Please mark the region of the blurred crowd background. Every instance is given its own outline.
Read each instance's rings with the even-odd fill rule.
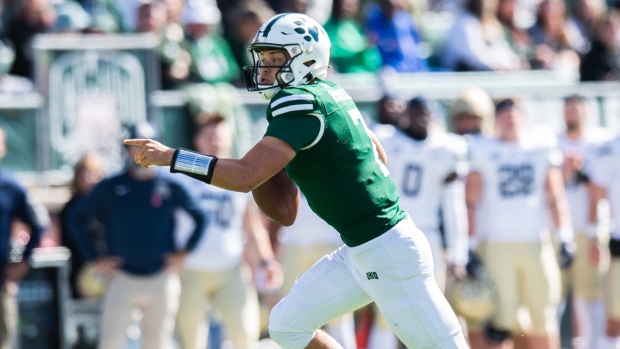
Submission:
[[[29,79],[34,79],[34,59],[30,45],[34,36],[43,33],[60,33],[64,35],[134,33],[153,33],[160,37],[159,49],[162,89],[174,89],[190,82],[228,82],[241,87],[241,67],[250,63],[246,47],[263,21],[277,13],[288,12],[305,13],[324,25],[332,41],[333,74],[344,73],[392,71],[402,73],[437,71],[509,71],[548,70],[579,71],[582,81],[617,80],[618,2],[602,0],[466,0],[460,1],[442,0],[424,1],[402,0],[395,1],[341,0],[280,0],[185,1],[181,0],[149,1],[84,0],[80,1],[36,0],[13,1],[5,0],[2,11],[2,41],[14,49],[15,63],[5,68],[9,74]]]
[[[161,140],[171,146],[197,149],[194,138],[204,126],[222,118],[231,129],[231,155],[240,156],[261,136],[265,126],[265,102],[245,89],[241,67],[252,64],[247,48],[261,24],[276,13],[295,12],[307,14],[323,24],[332,42],[330,79],[339,82],[352,96],[369,122],[419,94],[431,101],[433,122],[454,132],[454,120],[464,115],[488,121],[494,113],[491,98],[520,97],[529,126],[543,126],[554,132],[563,129],[563,98],[576,94],[583,96],[589,113],[588,124],[620,130],[620,2],[613,0],[161,0],[4,0],[0,1],[0,125],[7,148],[0,169],[11,173],[30,194],[42,236],[29,273],[20,284],[18,338],[21,348],[94,348],[99,332],[100,297],[103,286],[88,278],[97,297],[79,291],[77,278],[85,263],[79,256],[82,250],[72,242],[62,213],[101,180],[127,168],[125,149],[119,141],[130,134],[131,127],[146,120],[157,129]],[[266,337],[266,314],[277,298],[277,292],[265,287],[261,261],[246,256],[262,308],[262,336]],[[12,250],[23,249],[34,226],[17,220],[11,224]],[[215,311],[208,312],[212,318],[210,348],[218,349],[226,335]],[[269,233],[272,253],[277,255],[282,236],[280,229],[263,218],[259,227]],[[355,316],[359,348],[366,348],[369,311]],[[135,345],[140,342],[139,312],[134,312],[127,335]],[[562,338],[566,348],[571,341],[569,329]]]

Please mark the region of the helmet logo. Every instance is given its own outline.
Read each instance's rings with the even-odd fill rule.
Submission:
[[[308,31],[310,35],[314,38],[314,40],[318,42],[319,38],[318,32],[318,28],[315,26],[314,26],[310,28],[309,27]]]

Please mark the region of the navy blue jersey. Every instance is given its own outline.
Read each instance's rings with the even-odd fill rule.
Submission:
[[[70,232],[73,236],[86,260],[94,260],[99,256],[92,241],[89,237],[88,228],[90,224],[102,224],[104,231],[104,239],[108,255],[124,258],[121,269],[129,273],[139,275],[148,275],[160,271],[164,265],[164,255],[175,251],[174,233],[175,229],[174,210],[183,208],[192,216],[196,224],[191,236],[186,244],[185,249],[191,251],[199,240],[205,228],[206,218],[195,197],[189,193],[185,186],[168,174],[158,171],[156,177],[150,180],[138,181],[125,172],[103,180],[92,191],[75,209],[69,222]]]

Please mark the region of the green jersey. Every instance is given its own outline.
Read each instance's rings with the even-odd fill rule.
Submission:
[[[320,81],[310,84],[285,88],[273,97],[267,109],[268,128],[265,136],[271,136],[287,142],[298,153],[286,168],[287,173],[305,195],[312,210],[340,233],[343,241],[349,246],[360,245],[384,233],[407,216],[398,203],[398,193],[386,167],[381,161],[362,116],[349,95],[338,85],[332,82]]]

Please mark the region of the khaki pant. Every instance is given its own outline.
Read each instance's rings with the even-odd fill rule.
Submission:
[[[17,291],[18,290],[17,285],[8,282],[0,291],[0,349],[12,349],[15,339],[18,313],[18,309],[16,297]]]
[[[609,317],[617,321],[620,321],[620,257],[613,257],[611,261],[609,269],[609,294],[608,311]]]
[[[259,340],[260,330],[259,308],[257,292],[251,279],[249,269],[244,265],[238,265],[232,269],[221,271],[207,271],[184,269],[181,274],[181,283],[182,287],[180,304],[177,316],[177,331],[183,349],[205,349],[208,335],[206,323],[207,308],[211,304],[221,318],[228,336],[237,349],[246,349],[253,348]]]
[[[545,242],[518,243],[486,242],[484,249],[484,263],[495,284],[498,294],[495,314],[491,317],[491,321],[497,328],[512,331],[517,334],[521,328],[529,330],[536,335],[552,335],[558,333],[557,309],[561,294],[561,286],[560,273],[552,243],[546,240]],[[519,322],[519,309],[521,305],[525,306],[530,313],[531,327]]]
[[[603,291],[602,285],[607,266],[607,260],[605,252],[607,249],[599,240],[599,247],[603,254],[599,263],[594,266],[590,261],[589,251],[590,247],[590,239],[586,234],[580,233],[575,234],[576,252],[575,258],[571,267],[567,270],[562,271],[562,279],[563,291],[562,293],[565,297],[569,288],[572,288],[575,296],[589,302],[602,300]]]
[[[131,275],[120,271],[117,276],[111,280],[104,296],[101,331],[99,349],[119,349],[125,346],[127,329],[131,322],[131,311],[135,308],[141,309],[143,316],[141,321],[142,349],[171,349],[173,345],[174,319],[178,308],[180,291],[179,275],[164,272],[151,276],[144,277]]]

